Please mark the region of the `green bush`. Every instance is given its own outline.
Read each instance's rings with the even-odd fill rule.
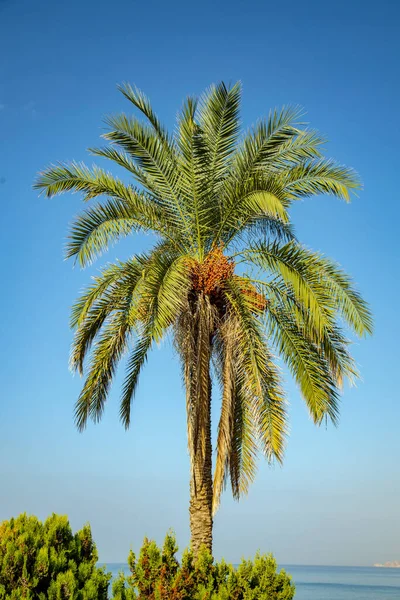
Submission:
[[[73,535],[68,519],[54,514],[42,524],[37,518],[25,514],[0,524],[0,599],[25,600],[106,600],[111,575],[96,566],[98,556],[89,525]],[[128,558],[131,575],[125,576],[122,572],[112,585],[113,600],[292,600],[295,590],[290,577],[282,569],[279,573],[273,555],[256,555],[254,561],[243,560],[237,569],[223,561],[215,562],[207,549],[202,549],[196,559],[190,551],[184,551],[180,564],[175,556],[178,550],[174,535],[168,534],[161,550],[155,542],[145,539],[138,557],[131,551]]]
[[[127,578],[122,572],[112,585],[113,600],[290,600],[294,597],[295,589],[290,577],[282,570],[278,573],[276,561],[271,555],[256,555],[254,561],[243,560],[237,568],[224,562],[214,562],[208,551],[204,548],[195,559],[190,551],[184,551],[180,565],[176,558],[177,546],[173,535],[167,534],[163,548],[159,549],[156,543],[145,539],[138,558],[131,550],[128,559],[131,574]]]
[[[43,524],[35,517],[22,514],[18,518],[0,523],[0,598],[34,600],[106,600],[111,575],[105,573],[104,569],[96,567],[98,556],[89,525],[85,525],[82,530],[73,535],[68,518],[53,514]]]

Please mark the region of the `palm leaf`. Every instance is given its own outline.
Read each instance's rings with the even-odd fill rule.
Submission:
[[[254,303],[243,294],[238,281],[233,278],[227,282],[226,295],[237,319],[239,330],[239,336],[237,343],[240,352],[242,385],[248,388],[252,393],[253,413],[256,420],[259,438],[262,450],[266,457],[271,460],[275,458],[279,461],[283,460],[284,442],[287,431],[285,408],[285,401],[280,382],[280,375],[275,365],[262,331],[260,322],[254,312]]]
[[[349,202],[350,200],[350,192],[354,190],[360,189],[361,185],[357,173],[351,169],[338,164],[334,160],[321,159],[316,161],[312,160],[298,162],[284,173],[285,189],[292,199],[296,199],[321,194],[330,194]]]
[[[104,406],[115,371],[118,362],[126,348],[130,331],[125,310],[114,313],[104,328],[96,344],[92,356],[86,380],[81,393],[76,403],[75,414],[76,424],[79,430],[84,430],[89,416],[95,423],[100,420],[104,410]]]

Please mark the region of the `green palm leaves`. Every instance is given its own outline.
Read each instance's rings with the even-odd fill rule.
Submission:
[[[221,391],[221,415],[217,433],[213,508],[217,509],[224,485],[230,479],[234,496],[238,498],[254,479],[259,449],[269,459],[282,460],[287,429],[284,393],[275,354],[285,361],[297,382],[314,422],[319,424],[325,417],[337,422],[342,381],[358,376],[341,321],[359,337],[372,332],[371,312],[347,276],[335,263],[297,243],[288,213],[292,202],[309,195],[329,194],[348,201],[352,191],[360,187],[356,173],[322,156],[323,139],[314,131],[301,126],[299,109],[286,108],[275,112],[244,135],[240,135],[241,84],[228,88],[223,83],[211,87],[200,99],[188,98],[180,111],[175,132],[171,136],[161,124],[144,93],[126,84],[119,89],[139,114],[139,118],[122,114],[107,118],[106,146],[90,152],[125,169],[130,184],[101,169],[74,163],[55,165],[42,172],[34,186],[49,197],[69,191],[81,192],[85,201],[94,201],[72,224],[66,255],[85,267],[122,237],[141,230],[154,233],[157,241],[148,253],[105,267],[74,305],[71,322],[75,332],[70,365],[86,377],[76,408],[76,424],[81,430],[89,419],[100,419],[118,362],[127,354],[120,414],[126,428],[130,423],[130,406],[151,346],[171,331],[181,360],[186,391],[189,449],[192,462],[204,459],[211,390],[211,364]]]

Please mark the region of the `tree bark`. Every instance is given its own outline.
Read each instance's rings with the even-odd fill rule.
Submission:
[[[211,418],[211,382],[210,380],[207,417],[205,436],[205,447],[204,460],[199,452],[195,454],[193,460],[193,466],[190,484],[190,516],[191,546],[195,556],[197,555],[200,548],[203,544],[212,554],[212,532],[213,526],[212,507],[213,491],[212,468]]]

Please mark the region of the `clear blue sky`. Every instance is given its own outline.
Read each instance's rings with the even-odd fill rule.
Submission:
[[[244,82],[243,125],[250,125],[271,108],[288,102],[305,106],[308,120],[330,138],[326,153],[359,170],[365,188],[350,206],[330,198],[307,200],[292,210],[299,237],[308,245],[337,259],[354,277],[373,309],[377,329],[373,338],[353,346],[364,379],[355,389],[345,389],[339,428],[313,428],[295,385],[289,381],[291,432],[284,468],[271,469],[261,463],[258,478],[248,497],[237,505],[226,493],[215,523],[215,553],[234,561],[259,549],[273,551],[281,563],[364,564],[400,558],[399,479],[400,436],[398,299],[400,294],[398,230],[399,218],[398,176],[399,162],[399,4],[393,1],[281,2],[225,0],[200,3],[120,0],[67,2],[0,0],[0,131],[1,267],[0,500],[0,520],[24,511],[44,517],[52,511],[68,514],[75,528],[90,520],[103,561],[124,561],[131,544],[136,548],[145,534],[160,540],[172,525],[182,546],[188,543],[188,460],[186,452],[184,399],[179,372],[168,343],[153,353],[135,401],[133,425],[127,434],[118,423],[118,379],[102,423],[79,435],[73,427],[73,407],[82,382],[68,372],[69,308],[77,294],[103,261],[82,272],[63,260],[62,250],[68,224],[82,207],[78,194],[46,201],[31,189],[36,172],[53,161],[71,159],[92,161],[85,149],[98,143],[104,114],[128,108],[115,86],[126,79],[144,89],[161,117],[171,127],[183,97],[219,80]],[[122,258],[146,245],[146,239],[132,238],[110,251],[107,259]]]

